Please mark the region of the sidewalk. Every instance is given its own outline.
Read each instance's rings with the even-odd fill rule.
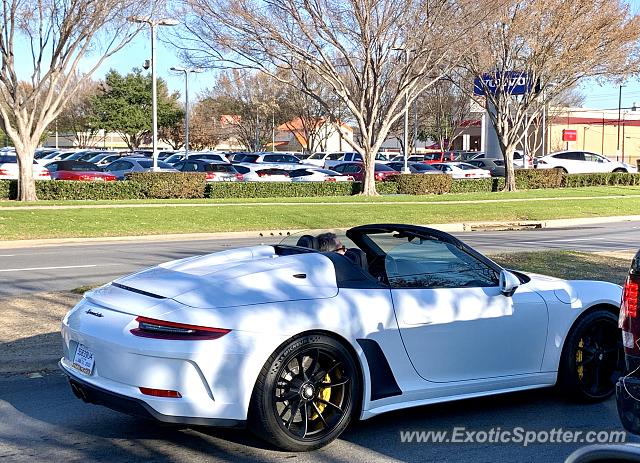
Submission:
[[[104,243],[139,241],[187,241],[210,240],[228,240],[278,236],[283,237],[304,232],[312,234],[319,232],[319,230],[291,229],[287,230],[264,230],[240,232],[200,233],[108,237],[86,238],[64,238],[25,240],[10,240],[0,241],[0,249],[25,248],[45,246],[76,245],[98,245]],[[640,221],[640,215],[632,215],[630,216],[619,216],[567,219],[557,219],[541,221],[474,222],[435,224],[424,224],[424,226],[452,233],[491,230],[495,231],[504,230],[558,228],[582,226],[629,221]],[[345,231],[349,228],[340,228],[333,231]]]

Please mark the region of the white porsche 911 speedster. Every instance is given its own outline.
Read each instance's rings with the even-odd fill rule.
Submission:
[[[560,384],[571,397],[588,401],[603,400],[611,395],[622,367],[623,354],[617,321],[622,289],[617,285],[596,281],[572,281],[506,270],[447,233],[413,225],[383,224],[358,226],[346,232],[350,247],[345,253],[318,251],[318,239],[306,234],[294,245],[265,245],[228,250],[169,262],[116,280],[90,292],[65,316],[62,325],[64,355],[59,364],[68,377],[74,394],[85,401],[170,423],[237,427],[243,425],[277,447],[298,452],[321,447],[340,435],[352,419],[365,419],[388,411],[434,403]]]

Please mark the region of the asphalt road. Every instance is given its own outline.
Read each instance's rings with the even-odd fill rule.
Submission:
[[[521,427],[528,431],[549,431],[560,428],[564,431],[607,431],[620,429],[613,398],[601,404],[585,405],[568,402],[551,389],[525,392],[423,407],[390,413],[363,422],[353,423],[339,439],[327,447],[311,453],[297,454],[275,450],[256,438],[247,430],[234,431],[206,428],[191,429],[164,425],[120,414],[102,407],[85,404],[74,397],[61,373],[34,379],[17,378],[0,380],[0,461],[23,462],[189,462],[294,462],[359,463],[399,461],[418,462],[546,462],[560,462],[585,443],[538,443],[525,446],[512,443],[401,443],[401,431],[447,431],[451,434],[458,426],[470,431],[510,430]],[[627,442],[640,442],[635,436],[627,436]]]
[[[15,296],[42,291],[69,290],[83,285],[104,283],[120,276],[166,261],[220,250],[232,247],[253,245],[262,243],[271,244],[280,242],[283,237],[257,237],[243,239],[195,241],[151,241],[52,246],[46,247],[0,249],[0,297]],[[640,248],[640,221],[604,224],[578,228],[542,229],[519,231],[483,231],[459,233],[460,238],[482,252],[491,253],[526,250],[565,249],[584,251],[598,251],[632,249]],[[295,240],[289,239],[290,244],[294,244]]]

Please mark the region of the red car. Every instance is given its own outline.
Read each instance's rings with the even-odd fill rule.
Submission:
[[[117,180],[117,177],[111,174],[103,172],[99,167],[92,163],[81,161],[69,161],[61,160],[46,165],[52,179],[55,180],[70,180],[93,181],[113,181]]]
[[[355,181],[362,182],[364,175],[364,168],[362,163],[352,162],[344,163],[337,165],[332,168],[333,171],[352,176]],[[376,181],[383,181],[391,176],[398,175],[399,172],[381,163],[375,163],[374,177]]]

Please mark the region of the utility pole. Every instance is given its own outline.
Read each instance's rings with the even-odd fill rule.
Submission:
[[[189,123],[190,119],[189,98],[189,73],[199,73],[203,70],[193,68],[171,67],[172,71],[184,73],[185,79],[185,157],[188,157],[189,153]]]

